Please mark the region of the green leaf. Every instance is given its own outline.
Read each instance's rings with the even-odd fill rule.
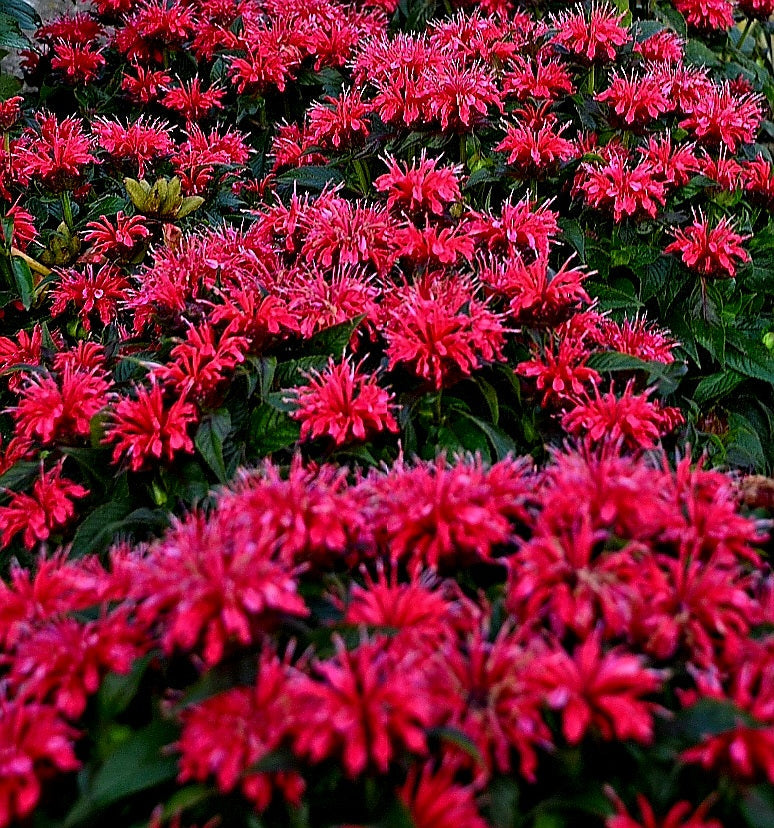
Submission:
[[[689,63],[701,66],[717,67],[722,65],[720,60],[712,49],[699,40],[691,39],[686,44],[684,50],[685,56],[685,60]]]
[[[484,433],[491,444],[496,456],[499,461],[508,456],[516,453],[517,449],[516,445],[510,437],[497,427],[466,412],[460,411],[459,413],[473,423]]]
[[[293,752],[288,748],[279,748],[269,752],[265,755],[247,770],[251,773],[270,773],[294,770],[298,769],[299,765],[299,761]]]
[[[642,307],[642,303],[631,292],[600,283],[596,282],[586,281],[585,286],[591,294],[599,300],[599,306],[604,309],[626,309],[632,311]]]
[[[738,385],[744,381],[744,376],[733,370],[726,370],[704,377],[698,384],[694,393],[693,398],[698,405],[703,406],[710,402],[721,399],[733,391]]]
[[[170,722],[156,721],[146,727],[131,733],[106,760],[92,778],[91,783],[64,821],[64,828],[72,828],[76,826],[101,824],[99,814],[107,807],[139,793],[173,781],[178,773],[178,762],[176,756],[163,754],[163,749],[178,739],[178,728]]]
[[[746,417],[737,412],[732,412],[729,416],[729,431],[726,440],[726,458],[728,462],[739,467],[746,467],[761,471],[766,468],[766,455],[758,431]]]
[[[306,374],[315,370],[322,371],[328,364],[328,355],[314,355],[293,360],[285,361],[277,364],[275,375],[276,383],[283,388],[287,388],[306,383]]]
[[[741,810],[748,828],[772,828],[774,824],[774,795],[769,785],[758,785],[747,790],[741,801]]]
[[[563,238],[578,254],[581,263],[585,264],[585,235],[579,221],[575,219],[559,219],[558,223],[561,229]]]
[[[705,737],[712,736],[731,730],[742,720],[743,714],[731,702],[709,698],[703,698],[693,705],[677,713],[673,723],[673,729],[692,744],[700,743]]]
[[[19,461],[0,476],[0,490],[5,489],[9,489],[15,491],[21,491],[27,488],[35,480],[39,473],[40,469],[40,463],[32,461]]]
[[[250,448],[258,456],[264,456],[291,446],[299,439],[300,427],[298,423],[289,417],[287,413],[279,411],[268,403],[264,403],[254,411],[250,418],[249,441]]]
[[[12,256],[12,268],[17,289],[25,310],[29,310],[34,302],[35,294],[35,288],[32,273],[27,262],[17,256]]]
[[[196,433],[194,442],[197,449],[202,457],[221,483],[226,483],[228,478],[223,455],[223,445],[232,429],[230,412],[226,409],[221,409],[207,416],[201,423]]]
[[[488,813],[489,819],[495,828],[515,828],[520,824],[518,804],[520,796],[520,790],[518,784],[514,778],[505,776],[497,776],[490,784],[488,789],[489,799],[489,806]]]
[[[458,729],[453,727],[438,727],[430,730],[428,736],[435,737],[442,741],[452,745],[465,753],[476,762],[479,766],[483,767],[484,761],[480,751],[474,741],[464,733]]]
[[[646,361],[631,355],[611,351],[592,355],[587,362],[588,366],[599,372],[613,373],[618,372],[643,371],[648,374],[648,385],[657,384],[660,393],[666,396],[674,393],[687,369],[685,365],[679,362],[667,364],[657,361]]]
[[[355,330],[365,318],[365,314],[361,314],[350,320],[330,327],[319,332],[307,341],[305,349],[312,354],[322,354],[332,356],[338,359],[342,355],[349,343]]]
[[[71,551],[71,556],[76,558],[91,554],[110,542],[121,523],[132,511],[132,505],[130,501],[122,500],[114,500],[99,506],[81,521],[73,539]]]
[[[726,362],[728,366],[745,376],[771,383],[774,383],[774,357],[765,348],[755,343],[750,347],[751,353],[742,353],[732,348],[726,353]]]
[[[345,180],[341,172],[333,167],[312,165],[307,165],[281,174],[277,179],[277,186],[291,187],[295,184],[298,188],[316,191],[321,191],[328,185],[341,183]]]
[[[500,413],[499,410],[499,403],[496,389],[487,381],[480,377],[476,377],[476,382],[487,404],[493,424],[497,427],[499,420]]]
[[[147,668],[153,658],[152,654],[148,654],[136,660],[128,674],[109,673],[103,679],[98,692],[97,700],[101,719],[113,719],[127,708],[135,696]]]

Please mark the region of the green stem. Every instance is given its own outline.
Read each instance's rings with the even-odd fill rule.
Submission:
[[[60,193],[64,220],[69,230],[73,233],[74,227],[74,223],[71,200],[69,191],[65,190]]]
[[[741,52],[743,44],[744,44],[750,31],[751,31],[754,22],[752,18],[748,18],[742,31],[741,36],[737,44],[737,50]]]
[[[434,405],[434,424],[436,428],[440,428],[442,420],[442,390],[439,389],[435,398]]]
[[[355,158],[352,162],[355,173],[356,173],[361,191],[364,196],[368,195],[370,187],[369,176],[364,162],[360,159]]]
[[[467,136],[464,132],[460,136],[460,148],[459,146],[460,163],[463,167],[463,168],[467,166]]]

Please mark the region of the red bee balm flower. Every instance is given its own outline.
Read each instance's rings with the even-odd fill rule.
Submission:
[[[640,698],[660,690],[662,678],[658,672],[644,667],[637,656],[611,651],[603,654],[598,635],[590,635],[575,651],[572,657],[561,648],[538,658],[533,665],[536,686],[543,688],[549,707],[562,711],[562,730],[569,744],[578,744],[591,726],[597,728],[604,739],[632,739],[649,744],[653,734],[653,712],[655,705]]]
[[[0,754],[0,824],[3,828],[19,822],[32,813],[39,799],[41,778],[49,775],[52,767],[60,771],[72,771],[81,766],[73,750],[72,742],[77,732],[65,723],[51,706],[16,700],[0,700],[0,743],[2,747]]]
[[[168,408],[164,403],[161,388],[154,382],[149,390],[139,386],[136,399],[123,398],[117,404],[112,416],[112,421],[108,426],[105,442],[115,442],[112,462],[117,463],[123,455],[129,457],[131,471],[138,471],[151,459],[159,460],[163,457],[170,461],[178,451],[192,453],[195,447],[187,432],[188,426],[197,420],[195,406],[183,397],[179,397]]]
[[[741,242],[751,237],[738,234],[733,231],[731,220],[726,217],[722,218],[716,226],[711,226],[706,218],[700,215],[694,218],[694,223],[687,228],[675,228],[673,232],[676,240],[665,249],[664,253],[681,253],[683,261],[688,268],[704,277],[721,278],[735,278],[736,268],[739,262],[750,262],[750,255],[741,246]]]
[[[41,471],[40,477],[34,482],[32,495],[21,493],[14,494],[9,504],[5,506],[0,506],[0,530],[3,546],[7,546],[16,534],[23,532],[23,541],[26,549],[32,549],[38,541],[45,541],[53,531],[62,527],[73,517],[75,510],[73,499],[85,497],[89,492],[81,486],[61,477],[62,462],[48,472]]]
[[[325,435],[332,438],[337,446],[355,440],[364,440],[370,434],[384,430],[398,432],[398,426],[393,415],[392,395],[380,387],[374,376],[363,374],[347,358],[337,366],[331,358],[327,369],[323,372],[313,372],[308,385],[293,390],[299,408],[290,415],[301,421],[301,439],[315,438]]]
[[[593,4],[588,15],[580,4],[574,11],[566,11],[556,17],[553,22],[553,26],[557,31],[553,38],[553,43],[566,49],[573,55],[590,63],[615,60],[617,47],[624,46],[630,39],[628,32],[620,25],[624,17],[623,13],[617,13],[613,7],[605,4]]]

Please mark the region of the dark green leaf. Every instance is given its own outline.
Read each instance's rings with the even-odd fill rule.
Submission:
[[[758,431],[745,416],[733,411],[729,416],[729,431],[726,440],[726,460],[736,466],[751,468],[762,472],[766,466],[766,457]]]
[[[152,658],[151,653],[133,662],[131,671],[127,674],[110,673],[104,677],[100,686],[97,698],[100,714],[103,719],[111,719],[124,711],[129,705],[135,696],[143,676]]]
[[[130,501],[114,500],[98,507],[87,516],[80,524],[73,539],[71,553],[72,557],[80,557],[93,553],[110,542],[122,520],[132,512],[132,505]]]
[[[227,475],[223,453],[223,445],[231,430],[231,417],[228,409],[221,409],[207,416],[201,423],[195,436],[195,446],[202,457],[221,483],[227,482]]]
[[[250,426],[249,443],[251,451],[260,457],[291,446],[299,439],[300,426],[284,412],[279,411],[268,403],[264,403],[253,412],[250,419]]]
[[[324,166],[307,165],[284,173],[277,178],[278,186],[291,187],[295,184],[298,188],[321,192],[327,185],[340,183],[344,181],[344,177],[340,171],[332,167]]]
[[[465,412],[460,412],[460,414],[468,419],[473,423],[484,433],[491,444],[498,460],[503,459],[509,455],[516,453],[516,446],[513,440],[504,432],[495,426]]]
[[[178,774],[178,763],[175,755],[166,755],[163,750],[177,740],[178,728],[170,722],[156,721],[146,727],[131,733],[106,760],[93,777],[89,786],[65,820],[63,828],[72,828],[76,826],[101,824],[99,817],[101,811],[115,803],[162,784],[172,782]]]
[[[699,40],[691,39],[686,44],[684,48],[685,60],[689,63],[701,66],[717,67],[722,64],[715,52]]]
[[[22,491],[29,487],[38,475],[40,470],[40,463],[31,461],[19,461],[0,476],[0,489],[9,489],[15,491]]]
[[[727,365],[745,376],[771,383],[774,383],[774,356],[756,343],[750,349],[754,353],[741,353],[734,349],[729,349],[726,355],[726,361]]]
[[[740,383],[744,381],[744,376],[732,370],[727,370],[716,373],[703,378],[698,384],[694,393],[693,398],[698,405],[703,406],[712,401],[721,399],[727,395],[737,387]]]
[[[741,810],[748,828],[772,828],[774,824],[774,795],[770,786],[766,785],[760,785],[747,790],[742,799]]]
[[[311,354],[322,354],[332,356],[336,359],[340,358],[350,341],[354,332],[366,316],[362,313],[351,320],[336,325],[321,331],[306,342],[306,350]]]
[[[495,828],[514,828],[520,824],[518,806],[520,793],[518,784],[513,777],[498,776],[490,783],[488,792],[489,796],[489,819]]]
[[[282,388],[289,388],[306,382],[306,374],[315,370],[321,371],[328,365],[328,356],[324,355],[315,355],[279,363],[276,368],[275,377],[277,384]]]
[[[706,737],[715,735],[733,729],[741,719],[742,713],[731,703],[726,701],[708,698],[703,698],[693,705],[677,713],[674,720],[674,730],[693,744],[699,743]]]
[[[17,289],[25,310],[29,310],[34,302],[35,290],[32,273],[27,262],[16,256],[12,256],[12,268]]]
[[[578,253],[581,263],[585,263],[585,235],[579,222],[575,219],[559,219],[558,222],[562,232],[562,236],[566,242],[570,244],[574,250]]]

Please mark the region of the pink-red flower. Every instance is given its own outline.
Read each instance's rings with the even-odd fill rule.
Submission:
[[[0,531],[3,546],[7,546],[16,534],[23,533],[23,541],[26,548],[31,549],[39,542],[47,540],[52,533],[64,527],[75,514],[74,500],[88,496],[89,490],[61,476],[63,461],[59,463],[47,472],[42,469],[39,477],[35,480],[31,494],[14,493],[8,505],[0,505]]]
[[[5,828],[24,820],[33,812],[41,794],[41,782],[52,773],[72,771],[81,766],[75,755],[73,744],[77,732],[65,722],[51,706],[16,698],[18,699],[0,699],[0,743],[3,747],[0,753],[0,827]]]
[[[437,159],[427,158],[424,151],[419,160],[402,166],[394,157],[385,159],[390,171],[374,180],[374,186],[378,192],[388,192],[388,208],[398,207],[410,214],[425,211],[440,216],[450,204],[461,200],[459,181],[460,167],[438,166]]]
[[[113,462],[117,463],[124,458],[128,458],[131,471],[137,471],[147,465],[149,461],[172,460],[178,452],[192,453],[194,449],[193,442],[188,433],[189,426],[197,421],[196,407],[184,396],[179,396],[171,403],[165,402],[162,390],[158,383],[153,382],[149,389],[139,385],[134,398],[122,397],[113,410],[106,428],[105,443],[115,443],[113,450]]]
[[[750,237],[735,233],[731,219],[724,217],[715,224],[700,214],[695,216],[693,224],[685,228],[674,228],[675,241],[665,248],[665,253],[680,253],[683,261],[688,268],[706,278],[734,278],[738,264],[750,261],[750,255],[740,244]]]
[[[652,741],[655,704],[643,698],[660,690],[664,678],[656,671],[646,668],[637,656],[613,650],[603,653],[598,634],[591,634],[575,650],[571,657],[564,649],[557,648],[537,657],[533,665],[533,680],[545,695],[548,707],[561,711],[563,735],[570,745],[578,744],[592,727],[606,740],[621,740],[632,739],[646,744]]]
[[[314,372],[310,375],[308,384],[293,389],[294,396],[293,400],[298,407],[291,415],[301,422],[301,440],[324,436],[332,438],[337,446],[356,440],[362,441],[369,436],[384,430],[397,431],[398,427],[393,414],[395,406],[392,395],[380,386],[375,376],[362,373],[359,366],[354,366],[348,358],[336,365],[331,357],[328,367],[322,372]]]
[[[481,817],[476,807],[474,791],[470,785],[461,785],[454,781],[454,769],[452,765],[445,765],[435,772],[430,762],[420,767],[415,765],[409,773],[408,777],[398,793],[408,812],[415,828],[458,828],[462,826],[469,828],[487,828],[487,824]]]
[[[594,3],[588,12],[579,4],[574,10],[563,11],[553,19],[553,27],[557,30],[552,39],[553,43],[565,49],[572,55],[589,63],[611,61],[615,59],[618,48],[629,42],[630,38],[629,33],[621,25],[624,15],[605,3]]]

